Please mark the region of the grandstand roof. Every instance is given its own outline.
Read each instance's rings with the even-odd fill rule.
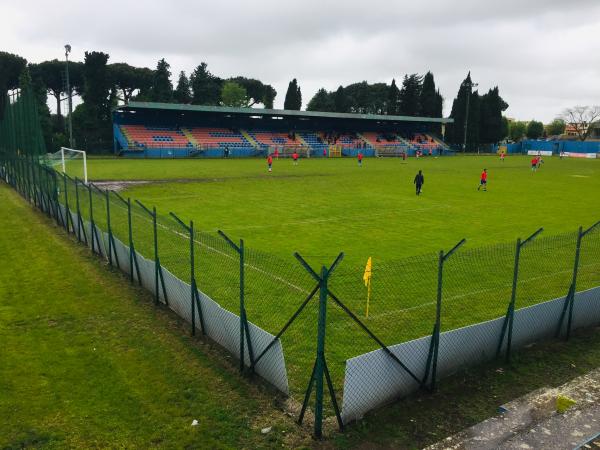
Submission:
[[[302,111],[275,109],[243,108],[197,105],[147,102],[131,102],[115,109],[118,111],[149,110],[157,110],[221,114],[228,114],[246,116],[275,116],[293,118],[347,119],[376,121],[397,122],[444,123],[453,123],[453,118],[439,118],[408,116],[386,115],[346,113]]]

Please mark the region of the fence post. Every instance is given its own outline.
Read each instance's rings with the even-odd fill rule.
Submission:
[[[436,318],[430,342],[430,346],[426,363],[425,373],[420,386],[424,387],[430,375],[431,379],[429,390],[434,391],[436,387],[439,346],[439,340],[441,328],[441,316],[443,285],[443,270],[445,261],[467,241],[463,238],[447,253],[441,250],[438,257],[438,277],[437,284],[436,307]]]
[[[191,321],[192,325],[191,334],[195,336],[195,308],[197,305],[200,325],[202,335],[205,335],[205,329],[202,310],[196,282],[195,273],[194,236],[194,225],[192,220],[188,226],[172,212],[168,213],[189,233],[190,239],[190,283],[191,289],[190,288],[191,315]]]
[[[159,304],[159,280],[162,286],[163,294],[165,302],[168,306],[168,301],[166,289],[158,252],[157,222],[157,218],[156,207],[153,207],[152,211],[150,210],[137,199],[135,201],[139,206],[143,208],[146,213],[150,215],[153,221],[153,240],[154,250],[155,272],[155,304]]]
[[[93,213],[93,199],[91,183],[87,185],[89,200],[89,213],[90,219],[91,241],[91,248],[92,252],[95,252],[94,242],[94,238],[96,239],[96,243],[98,246],[98,253],[101,253],[101,248],[95,225]]]
[[[579,227],[578,232],[572,280],[561,314],[558,325],[556,335],[558,337],[561,331],[565,316],[568,309],[568,314],[566,330],[565,340],[569,340],[572,327],[572,321],[575,295],[579,264],[580,259],[581,245],[583,238],[600,224],[600,220],[584,231],[582,226]]]
[[[317,348],[315,361],[299,417],[298,423],[302,423],[308,404],[313,387],[315,384],[315,412],[314,435],[318,438],[322,437],[323,408],[324,392],[324,376],[326,380],[329,392],[340,429],[343,429],[343,425],[331,379],[328,369],[325,356],[326,317],[327,307],[327,298],[334,295],[329,291],[328,282],[329,277],[343,258],[344,254],[340,253],[336,259],[329,268],[322,266],[320,275],[316,273],[298,253],[294,255],[304,267],[318,283],[319,297],[319,306],[317,330]]]
[[[328,271],[326,267],[322,265],[321,272],[321,279],[319,300],[317,350],[317,355],[315,373],[316,380],[315,407],[315,436],[319,439],[322,435],[323,408],[324,366],[324,362],[326,322],[327,301],[328,293]]]
[[[78,184],[78,179],[76,178],[74,179],[75,187],[76,204],[77,222],[77,238],[80,243],[81,241],[81,215],[79,197]]]
[[[110,207],[110,194],[108,190],[105,191],[106,211],[107,224],[108,240],[109,240],[108,245],[108,252],[109,264],[112,268],[113,263],[112,260],[112,253],[114,249],[113,244],[113,238],[111,226]],[[115,259],[117,259],[117,265],[118,261],[115,250]]]
[[[133,239],[132,223],[131,206],[131,199],[129,198],[126,200],[119,194],[115,191],[112,191],[121,202],[127,207],[128,223],[129,254],[130,270],[130,282],[133,283],[134,281],[134,268],[135,268],[139,284],[141,285],[141,277],[134,244]],[[116,250],[115,253],[116,256]]]
[[[74,225],[72,222],[72,217],[70,217],[70,210],[68,200],[68,187],[66,174],[63,173],[64,188],[65,206],[65,222],[64,220],[66,232],[69,232],[69,222],[71,222],[71,226],[73,227],[73,231],[75,234],[75,230]]]
[[[240,316],[240,372],[244,372],[245,354],[245,341],[247,341],[248,352],[250,363],[250,368],[252,373],[254,372],[255,362],[253,347],[248,324],[247,314],[245,306],[245,249],[244,242],[241,238],[238,246],[222,231],[218,229],[218,234],[223,237],[230,246],[238,253],[239,259],[239,295],[240,301],[239,306]]]
[[[506,361],[509,362],[511,350],[515,307],[518,282],[520,257],[521,249],[543,231],[543,228],[540,228],[526,239],[522,242],[521,237],[517,239],[515,251],[515,255],[512,288],[511,293],[511,297],[503,325],[499,342],[497,348],[496,356],[498,357],[501,353],[504,336],[507,335],[506,352]]]

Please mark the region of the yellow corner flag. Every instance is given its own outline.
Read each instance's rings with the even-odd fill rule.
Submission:
[[[365,270],[363,277],[363,279],[364,283],[368,290],[367,295],[366,312],[365,316],[368,317],[369,311],[369,306],[371,294],[371,289],[372,267],[372,259],[373,258],[369,257],[366,265]]]

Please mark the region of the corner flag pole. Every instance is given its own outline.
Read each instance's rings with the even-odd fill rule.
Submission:
[[[366,313],[365,317],[368,318],[369,314],[369,309],[371,294],[371,278],[369,278],[367,289],[367,296]]]
[[[363,280],[367,289],[367,297],[365,317],[368,319],[369,311],[371,292],[372,267],[372,260],[370,256],[366,264],[365,271],[363,276]]]

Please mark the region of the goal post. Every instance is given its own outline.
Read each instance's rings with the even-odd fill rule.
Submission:
[[[52,166],[60,166],[62,173],[67,173],[67,163],[77,159],[81,159],[83,164],[83,180],[86,185],[88,183],[87,160],[87,156],[85,151],[64,147],[62,147],[58,152],[47,154],[45,158],[47,163]],[[81,175],[81,172],[77,172]]]

